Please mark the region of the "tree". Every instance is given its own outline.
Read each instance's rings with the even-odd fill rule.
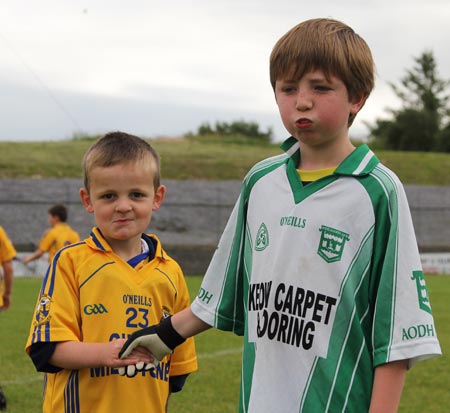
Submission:
[[[197,131],[197,135],[202,136],[215,134],[221,137],[238,136],[260,140],[266,142],[270,142],[273,134],[272,128],[268,128],[266,132],[260,131],[259,126],[256,122],[249,122],[243,120],[235,121],[230,123],[217,121],[214,128],[208,122],[201,124]]]
[[[411,70],[407,70],[405,76],[400,80],[400,85],[390,84],[394,92],[401,99],[402,105],[400,110],[389,109],[392,119],[377,119],[374,125],[368,125],[372,136],[382,141],[385,147],[389,149],[430,151],[435,150],[449,150],[450,146],[449,142],[443,142],[450,138],[448,131],[444,133],[449,127],[449,119],[450,111],[448,106],[449,98],[448,89],[450,85],[450,81],[439,78],[435,59],[432,51],[425,51],[418,57],[414,59],[415,65]]]

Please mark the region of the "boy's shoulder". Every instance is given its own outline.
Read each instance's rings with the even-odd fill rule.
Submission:
[[[403,184],[397,174],[378,159],[376,155],[365,145],[366,149],[368,158],[370,155],[370,161],[367,162],[366,169],[361,175],[367,174],[369,177],[377,182],[379,186],[383,187],[387,192],[396,191],[400,188],[403,188]]]
[[[251,186],[257,181],[264,176],[284,165],[287,163],[290,157],[287,153],[282,153],[262,160],[253,165],[246,175],[243,181],[243,186]]]

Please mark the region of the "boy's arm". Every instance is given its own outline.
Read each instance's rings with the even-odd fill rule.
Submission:
[[[13,264],[12,260],[3,263],[4,290],[3,293],[3,306],[1,307],[3,310],[7,310],[9,308],[11,300],[12,287],[13,283]]]
[[[118,355],[120,350],[125,342],[125,339],[118,339],[107,343],[89,343],[73,341],[61,342],[57,343],[54,351],[49,360],[49,364],[59,368],[75,370],[75,369],[99,367],[106,367],[117,368],[139,363],[149,363],[153,359],[145,349],[137,349],[131,353],[129,358],[125,360],[121,360]]]
[[[405,380],[408,362],[408,360],[400,360],[381,365],[375,368],[375,373],[370,408],[368,413],[396,413],[398,408]]]
[[[171,317],[171,322],[173,327],[178,334],[184,338],[187,338],[198,334],[212,327],[200,319],[193,313],[190,307],[189,307],[176,314]]]
[[[46,252],[38,248],[32,255],[28,256],[22,258],[22,262],[25,264],[26,264],[39,258]]]

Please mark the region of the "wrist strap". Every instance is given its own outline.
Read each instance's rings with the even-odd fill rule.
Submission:
[[[156,333],[165,344],[172,350],[179,345],[183,343],[186,339],[181,336],[174,328],[171,321],[171,317],[167,317],[161,321],[158,325],[156,329]]]

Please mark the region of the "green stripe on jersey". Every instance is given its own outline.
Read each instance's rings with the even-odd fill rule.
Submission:
[[[236,324],[234,320],[243,320],[245,316],[245,311],[244,304],[236,298],[242,296],[240,292],[243,285],[246,290],[248,286],[249,271],[245,272],[245,265],[250,264],[242,262],[242,257],[251,257],[252,251],[252,246],[250,238],[242,236],[246,225],[245,221],[248,198],[252,188],[259,179],[285,164],[288,159],[285,154],[266,159],[256,164],[249,172],[244,180],[240,196],[236,219],[235,234],[233,238],[233,243],[230,254],[228,258],[228,262],[222,287],[216,310],[215,326],[220,329],[234,332],[239,335],[244,335],[243,326],[240,324]],[[241,254],[245,244],[247,247],[245,252]],[[247,277],[247,282],[242,282],[243,277]],[[233,308],[233,313],[225,310]],[[247,296],[247,291],[243,291],[244,297]],[[245,238],[247,238],[247,242],[242,243]]]
[[[377,296],[386,297],[386,301],[377,300],[374,317],[374,331],[382,331],[383,337],[389,337],[389,343],[380,342],[380,333],[373,337],[373,348],[378,349],[375,356],[374,364],[378,365],[388,361],[392,342],[396,302],[395,304],[398,266],[398,199],[397,186],[393,179],[392,174],[383,166],[379,166],[374,169],[371,175],[377,182],[380,188],[378,192],[382,191],[384,196],[382,196],[380,202],[388,203],[380,209],[389,212],[389,216],[378,217],[381,219],[377,222],[379,228],[378,231],[383,233],[385,238],[383,241],[386,248],[377,248],[376,250],[380,252],[379,261],[379,273],[375,275],[379,282],[378,289],[384,293]],[[381,256],[381,251],[387,251],[385,257]]]
[[[343,281],[341,289],[341,299],[336,314],[336,320],[348,320],[348,324],[334,323],[327,358],[318,358],[315,363],[313,372],[309,379],[300,411],[311,412],[319,411],[325,403],[324,398],[326,399],[327,412],[357,411],[354,406],[368,406],[371,400],[366,400],[372,389],[366,387],[372,380],[366,380],[362,382],[354,382],[355,373],[369,378],[374,372],[370,371],[362,373],[358,371],[364,366],[371,365],[371,356],[364,343],[370,340],[371,334],[371,322],[367,305],[367,297],[370,280],[369,268],[370,264],[373,239],[373,228],[371,228],[364,238],[358,251],[355,256]],[[346,398],[339,398],[335,395],[346,395]],[[348,295],[355,295],[349,299]],[[346,318],[345,314],[352,314]],[[358,356],[355,362],[355,354]],[[351,335],[352,340],[348,340]],[[359,336],[359,340],[354,339]]]

